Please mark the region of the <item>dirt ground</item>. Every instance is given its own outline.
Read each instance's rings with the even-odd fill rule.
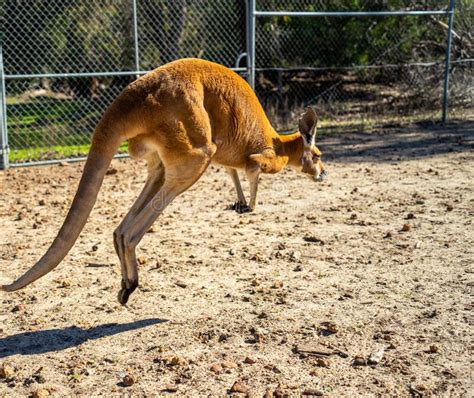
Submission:
[[[198,183],[173,202],[139,246],[141,287],[130,298],[128,307],[119,306],[116,297],[121,279],[111,235],[145,180],[143,164],[127,159],[112,162],[118,173],[107,175],[94,211],[73,250],[56,270],[19,293],[0,294],[0,374],[0,398],[50,393],[55,396],[226,396],[232,390],[248,390],[248,396],[298,397],[305,393],[331,397],[350,396],[472,396],[472,302],[469,296],[473,289],[474,122],[452,123],[447,128],[419,126],[381,129],[374,133],[327,135],[320,140],[330,179],[321,185],[292,170],[262,178],[259,194],[260,205],[255,213],[240,215],[225,208],[235,199],[231,181],[222,168],[213,165]],[[74,193],[83,164],[13,169],[3,172],[0,207],[0,282],[8,282],[26,270],[42,255],[59,228]]]

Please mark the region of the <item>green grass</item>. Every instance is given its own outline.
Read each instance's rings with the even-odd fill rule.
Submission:
[[[15,96],[7,98],[8,131],[10,151],[9,160],[13,164],[27,161],[59,159],[85,156],[88,152],[92,133],[107,105],[105,99],[76,99],[40,97],[36,98]],[[336,118],[321,118],[319,134],[335,133],[349,129],[356,131],[369,131],[379,129],[385,124],[396,123],[412,123],[424,120],[433,120],[433,112],[427,111],[404,116],[397,114],[375,115],[342,115]],[[285,127],[296,126],[296,121],[284,120],[282,124],[276,123],[274,127],[284,131]],[[120,148],[121,153],[127,150],[126,142]]]
[[[89,153],[90,144],[84,145],[62,146],[58,145],[47,147],[39,147],[11,150],[9,154],[9,161],[12,163],[18,163],[37,160],[56,160],[68,158],[81,157],[85,156]],[[124,142],[120,147],[118,153],[126,153],[128,149],[128,143]]]

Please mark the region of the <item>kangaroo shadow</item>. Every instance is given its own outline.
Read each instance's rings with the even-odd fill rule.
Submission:
[[[38,331],[20,333],[2,338],[0,338],[0,358],[16,355],[31,355],[59,351],[80,345],[90,340],[94,340],[103,337],[138,329],[165,322],[167,320],[152,318],[123,324],[111,323],[84,329],[76,326],[72,326],[60,329],[53,329]]]

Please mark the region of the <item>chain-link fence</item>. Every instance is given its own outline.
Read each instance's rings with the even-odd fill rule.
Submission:
[[[450,0],[412,2],[404,0],[102,0],[92,3],[81,0],[5,0],[1,6],[2,30],[0,60],[0,125],[3,133],[8,132],[9,160],[12,165],[43,162],[86,155],[91,134],[102,113],[124,87],[137,76],[174,59],[186,57],[205,58],[235,69],[255,82],[255,89],[273,124],[279,131],[294,128],[297,116],[306,105],[316,105],[324,126],[355,126],[365,128],[377,125],[431,120],[437,121],[441,119]],[[461,117],[472,114],[473,94],[473,4],[468,0],[459,0],[454,20],[450,94],[450,115]],[[361,12],[438,10],[439,14],[366,16]],[[297,12],[322,12],[347,13],[342,15],[295,16]],[[283,15],[256,15],[264,11],[283,12]]]
[[[454,7],[454,2],[433,0],[415,2],[406,0],[369,1],[305,0],[256,0],[255,43],[255,89],[275,125],[284,130],[294,128],[294,121],[305,106],[315,105],[322,117],[323,126],[339,127],[350,126],[359,130],[387,124],[427,121],[438,121],[443,118],[444,88],[450,7]],[[452,40],[451,61],[450,110],[452,118],[473,116],[474,2],[458,1]]]

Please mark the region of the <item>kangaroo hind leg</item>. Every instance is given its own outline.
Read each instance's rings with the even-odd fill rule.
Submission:
[[[119,255],[123,264],[122,287],[117,298],[122,305],[126,304],[131,294],[138,285],[137,263],[135,250],[144,235],[163,211],[175,198],[193,185],[200,177],[208,166],[215,149],[211,145],[205,148],[191,149],[187,154],[180,154],[179,161],[164,165],[164,174],[162,186],[154,180],[148,184],[156,189],[149,189],[147,194],[142,196],[143,205],[137,207],[138,212],[125,219],[121,226],[120,242],[122,249]]]
[[[152,199],[164,184],[164,166],[158,157],[149,160],[148,165],[148,176],[142,191],[120,224],[114,232],[114,242],[115,250],[120,260],[122,277],[122,289],[127,289],[129,295],[135,290],[138,285],[138,274],[137,263],[134,251],[127,256],[127,231],[131,222]]]

